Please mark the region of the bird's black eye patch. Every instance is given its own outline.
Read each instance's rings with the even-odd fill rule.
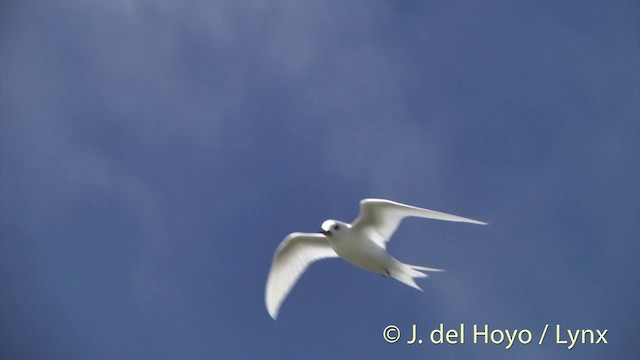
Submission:
[[[336,231],[340,229],[340,226],[338,225],[334,225],[333,229],[334,227],[334,231],[335,229]]]

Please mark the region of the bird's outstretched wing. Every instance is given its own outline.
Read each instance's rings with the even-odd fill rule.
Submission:
[[[365,233],[377,243],[384,248],[404,217],[417,217],[459,222],[463,222],[486,225],[484,222],[445,213],[416,207],[387,200],[381,199],[365,199],[360,202],[360,213],[357,219],[353,223],[353,229],[361,231]]]
[[[309,265],[318,260],[326,258],[338,257],[325,236],[321,234],[307,233],[292,233],[284,239],[275,251],[271,268],[267,280],[265,292],[265,305],[271,317],[276,320],[280,306],[297,281]]]

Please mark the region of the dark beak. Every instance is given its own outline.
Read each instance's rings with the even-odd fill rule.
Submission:
[[[330,231],[329,231],[322,230],[318,232],[322,234],[324,234],[322,235],[328,236],[330,235]]]

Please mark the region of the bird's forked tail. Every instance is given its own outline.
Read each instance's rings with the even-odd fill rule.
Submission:
[[[390,271],[390,276],[405,284],[418,290],[423,291],[416,283],[415,280],[417,278],[423,278],[429,276],[423,272],[427,271],[436,272],[441,272],[446,270],[433,268],[424,267],[402,263],[396,260],[395,266]]]

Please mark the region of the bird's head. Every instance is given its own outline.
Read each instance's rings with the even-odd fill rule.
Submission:
[[[321,233],[328,237],[334,236],[344,230],[350,227],[350,224],[344,223],[340,221],[334,220],[327,220],[322,223],[320,234]]]

